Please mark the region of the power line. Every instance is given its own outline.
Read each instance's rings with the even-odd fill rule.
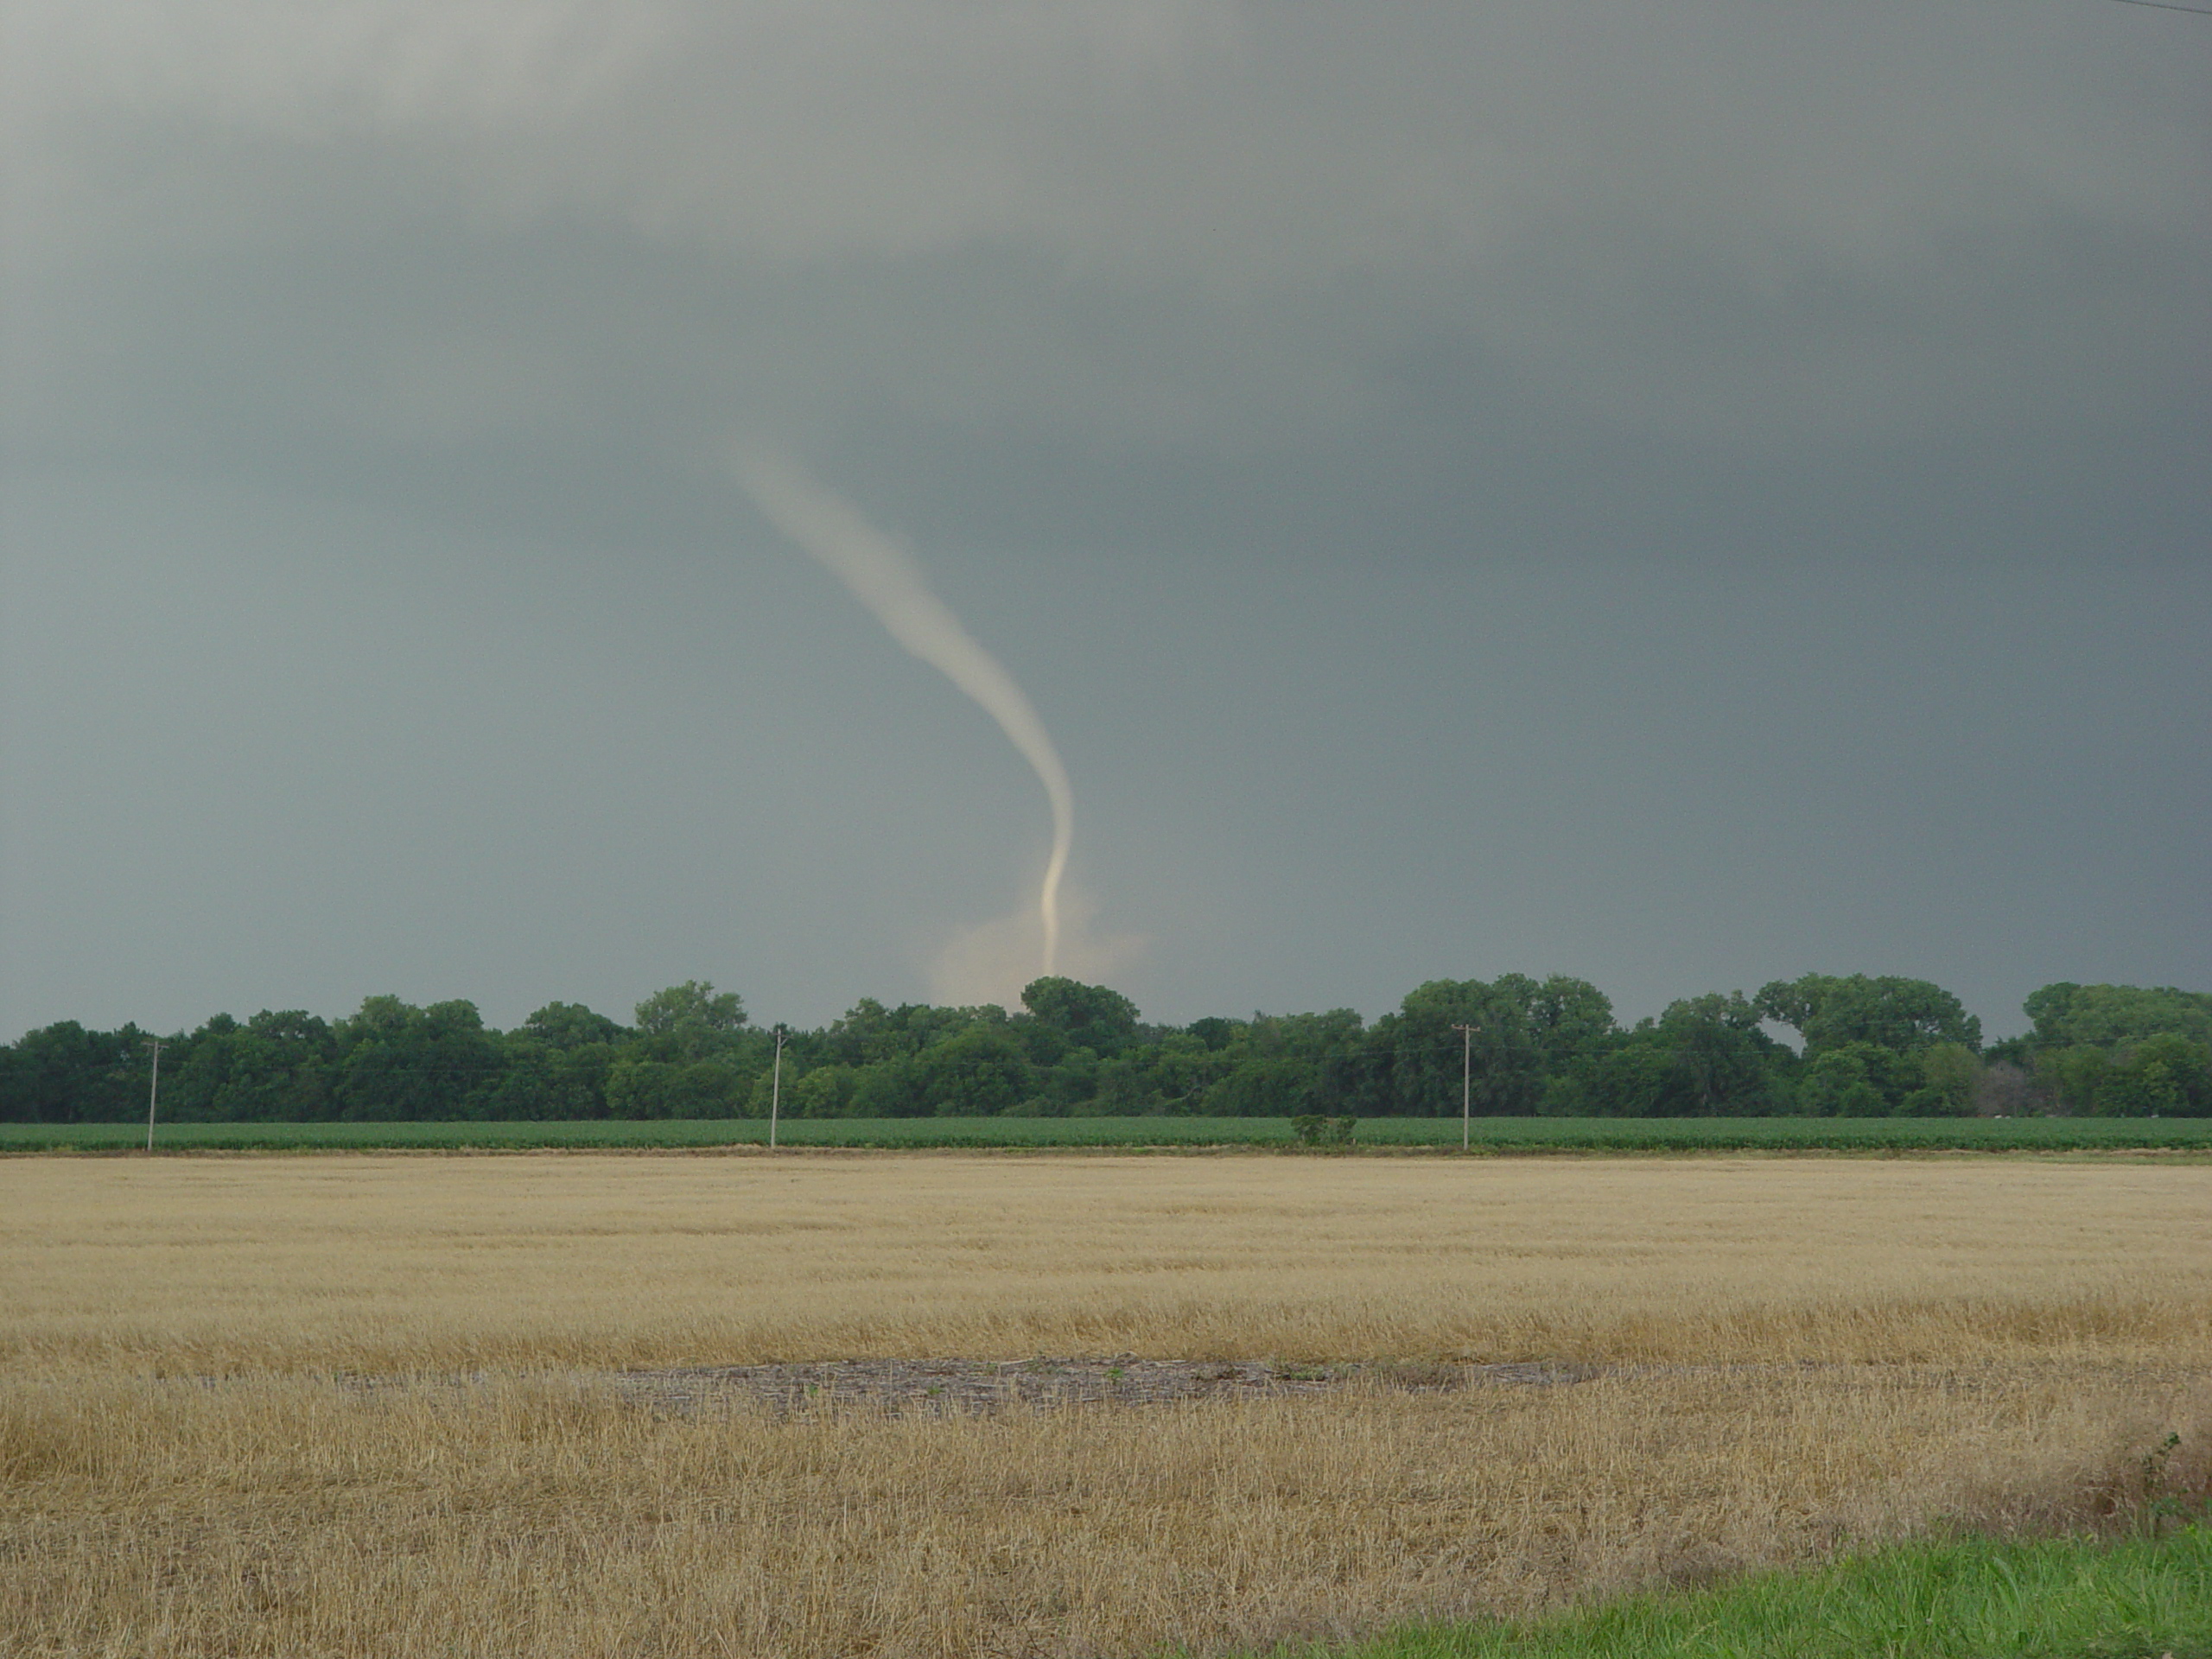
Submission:
[[[2118,3],[2126,3],[2200,16],[2212,16],[2212,9],[2172,3],[2171,0],[2118,0]]]

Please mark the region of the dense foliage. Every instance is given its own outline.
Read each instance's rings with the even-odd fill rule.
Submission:
[[[790,1118],[1195,1116],[1457,1116],[1463,1096],[1481,1116],[2212,1116],[2212,995],[2167,988],[2052,984],[2027,999],[2031,1033],[1984,1049],[1978,1021],[1941,987],[1910,978],[1817,976],[1686,1000],[1624,1029],[1605,995],[1584,980],[1507,975],[1494,981],[1431,981],[1371,1025],[1351,1010],[1152,1025],[1118,992],[1058,977],[1033,982],[1019,1010],[860,1002],[825,1029],[786,1031],[777,1078],[777,1033],[752,1023],[739,996],[691,981],[647,997],[626,1025],[577,1004],[551,1003],[503,1033],[461,1000],[421,1007],[379,995],[334,1022],[298,1010],[223,1016],[161,1039],[161,1116],[169,1122],[353,1122],[765,1117],[773,1092]],[[0,1047],[0,1122],[121,1122],[145,1115],[153,1035],[133,1026],[100,1033],[65,1020]]]

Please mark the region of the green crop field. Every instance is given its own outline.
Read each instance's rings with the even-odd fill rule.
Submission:
[[[1577,1152],[1820,1152],[1867,1153],[2134,1150],[2212,1151],[2212,1119],[1679,1119],[1492,1118],[1474,1120],[1471,1141],[1477,1154]],[[240,1123],[177,1122],[156,1126],[156,1147],[168,1151],[437,1149],[483,1151],[558,1148],[705,1148],[764,1144],[768,1125],[759,1120],[595,1120],[592,1121]],[[893,1148],[1294,1147],[1299,1143],[1290,1118],[1151,1117],[830,1119],[785,1120],[779,1141],[785,1146]],[[0,1153],[128,1151],[145,1145],[143,1123],[16,1124],[0,1124]],[[1461,1126],[1457,1119],[1376,1118],[1358,1123],[1355,1144],[1364,1148],[1459,1150]]]

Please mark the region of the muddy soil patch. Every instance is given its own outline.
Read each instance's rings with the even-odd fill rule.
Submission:
[[[1299,1364],[1274,1362],[1160,1359],[1126,1356],[1096,1358],[865,1360],[644,1370],[616,1373],[608,1379],[618,1394],[639,1404],[686,1413],[742,1400],[764,1403],[781,1412],[848,1408],[965,1415],[992,1412],[1016,1404],[1032,1408],[1165,1404],[1204,1399],[1311,1396],[1363,1390],[1397,1393],[1454,1391],[1479,1387],[1542,1387],[1583,1382],[1599,1374],[1599,1368],[1546,1363],[1483,1364],[1379,1361]]]

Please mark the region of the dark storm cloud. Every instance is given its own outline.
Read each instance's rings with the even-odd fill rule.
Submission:
[[[741,416],[830,442],[866,420],[976,435],[974,469],[1001,431],[1046,429],[1066,448],[1215,467],[1408,430],[1449,450],[1500,419],[1765,452],[1852,442],[2034,442],[2194,404],[2206,370],[2205,43],[2105,5],[1543,7],[1240,8],[1147,2],[1089,5],[162,5],[30,9],[16,58],[18,441],[77,451],[124,444],[575,450],[670,463]]]
[[[901,995],[945,935],[1010,903],[1042,845],[1018,774],[795,572],[720,466],[733,429],[770,434],[918,543],[951,600],[1037,700],[1096,812],[1076,851],[1108,931],[1153,941],[1128,983],[1161,1014],[1281,998],[1379,1006],[1424,976],[1540,966],[1588,972],[1632,1006],[1775,972],[1943,968],[1999,1023],[2039,977],[2208,977],[2197,861],[2204,763],[2178,730],[2208,711],[2204,655],[2165,624],[2203,601],[2212,378],[2212,27],[2103,1],[1694,4],[636,3],[25,0],[8,24],[5,416],[10,449],[3,1016],[184,1019],[250,998],[332,1004],[382,988],[480,996],[502,1020],[551,995],[624,1000],[705,970],[818,1019],[866,990]],[[115,780],[169,766],[196,730],[213,751],[156,822]],[[191,887],[165,944],[133,956],[133,893]],[[1915,872],[1891,908],[1863,902],[1879,868]],[[1785,797],[1790,832],[1736,842]],[[1356,875],[1340,851],[1399,844]]]

